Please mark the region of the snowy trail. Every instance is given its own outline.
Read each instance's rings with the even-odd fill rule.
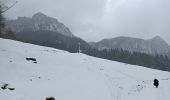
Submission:
[[[44,100],[46,97],[51,96],[55,97],[56,100],[170,100],[170,73],[166,72],[133,65],[126,64],[107,60],[88,56],[83,54],[77,53],[69,53],[65,51],[59,50],[52,48],[45,47],[33,45],[5,39],[0,39],[0,86],[3,86],[6,82],[11,87],[16,89],[12,91],[7,89],[5,90],[0,89],[0,100]],[[156,78],[159,80],[160,84],[159,88],[155,88],[153,85],[153,79]],[[36,58],[37,64],[32,61],[27,61],[26,57]]]

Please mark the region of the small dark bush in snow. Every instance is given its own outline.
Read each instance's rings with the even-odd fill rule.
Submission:
[[[55,100],[55,98],[53,97],[47,97],[46,100]]]
[[[32,63],[36,63],[38,62],[34,62]]]
[[[6,89],[7,89],[8,84],[3,84],[5,85],[1,86],[1,89],[5,90]]]
[[[27,61],[31,61],[29,60],[36,62],[36,59],[34,58],[26,58]]]
[[[16,89],[14,88],[7,88],[12,91]]]
[[[154,85],[157,89],[159,85],[159,83],[158,79],[154,79]]]

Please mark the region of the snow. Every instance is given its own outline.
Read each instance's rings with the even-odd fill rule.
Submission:
[[[168,72],[151,69],[140,66],[126,64],[88,56],[84,54],[78,53],[71,53],[57,49],[39,46],[34,45],[11,40],[4,39],[0,39],[0,86],[6,83],[11,87],[15,88],[15,90],[11,91],[7,89],[5,90],[0,89],[0,100],[45,100],[45,98],[51,96],[58,100],[170,100],[170,73]],[[153,85],[153,81],[156,77],[159,81],[160,85],[157,89]],[[37,63],[33,63],[32,61],[27,61],[26,57],[36,58]]]

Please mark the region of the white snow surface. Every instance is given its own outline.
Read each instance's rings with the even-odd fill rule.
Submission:
[[[45,100],[45,98],[51,96],[58,100],[170,100],[170,73],[168,72],[151,69],[140,66],[126,64],[88,56],[84,54],[78,53],[71,53],[64,51],[48,47],[38,46],[31,44],[5,39],[0,39],[0,86],[6,83],[11,87],[15,88],[15,90],[11,91],[7,89],[6,90],[0,89],[0,100]],[[158,88],[153,87],[153,83],[154,77],[158,79],[160,84]],[[27,61],[26,57],[36,58],[37,63],[33,63],[32,61]]]

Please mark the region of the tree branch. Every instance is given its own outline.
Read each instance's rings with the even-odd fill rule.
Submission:
[[[15,6],[18,1],[14,2],[11,6],[7,7],[8,8],[4,10],[0,13],[3,13],[9,10],[10,9],[14,6]]]

